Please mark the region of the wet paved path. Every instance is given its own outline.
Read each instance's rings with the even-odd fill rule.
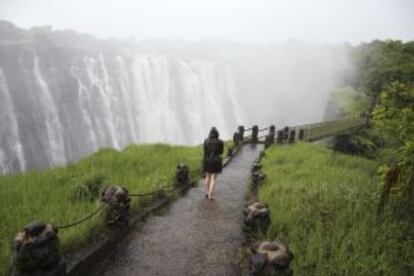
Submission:
[[[188,191],[187,195],[173,203],[163,215],[149,218],[142,228],[129,234],[118,248],[115,248],[111,255],[97,267],[92,275],[115,275],[119,276],[140,275],[167,275],[171,276],[192,275],[232,275],[236,274],[233,264],[236,252],[243,240],[243,234],[241,228],[243,219],[242,208],[245,202],[244,198],[250,174],[250,169],[254,159],[258,157],[261,146],[246,145],[218,177],[215,192],[215,201],[204,199],[205,187],[201,180],[199,186]]]

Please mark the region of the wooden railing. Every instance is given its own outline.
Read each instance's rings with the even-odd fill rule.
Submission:
[[[295,130],[296,138],[306,141],[313,141],[337,135],[348,132],[361,127],[365,126],[367,122],[366,118],[362,117],[346,117],[341,119],[322,122],[302,125],[295,126],[289,129]]]
[[[274,143],[283,144],[293,143],[297,140],[306,141],[310,142],[337,135],[349,132],[367,125],[367,118],[362,116],[350,116],[339,119],[315,123],[292,126],[287,126],[283,128],[276,129],[274,125],[260,129],[256,125],[250,128],[246,129],[241,134],[240,128],[244,126],[239,126],[238,130],[234,133],[233,140],[233,147],[229,148],[236,150],[243,144],[248,143],[263,143],[268,146]],[[232,149],[228,155],[231,160],[232,154]]]

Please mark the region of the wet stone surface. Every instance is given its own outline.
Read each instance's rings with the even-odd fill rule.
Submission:
[[[168,210],[161,216],[155,216],[149,219],[142,228],[138,229],[127,236],[122,243],[109,254],[105,261],[94,267],[94,271],[90,275],[237,275],[234,263],[236,252],[243,242],[242,224],[243,220],[244,197],[250,175],[250,169],[262,148],[261,146],[246,145],[218,177],[215,192],[215,200],[204,199],[205,189],[204,183],[200,181],[199,186],[190,190],[187,195],[173,203]]]

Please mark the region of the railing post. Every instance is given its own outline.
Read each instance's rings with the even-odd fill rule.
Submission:
[[[258,135],[259,129],[258,125],[254,125],[252,128],[252,143],[258,143]]]
[[[304,141],[304,130],[302,127],[299,132],[299,134],[298,138],[300,141]]]
[[[189,188],[187,187],[191,186],[190,169],[188,165],[182,163],[178,165],[177,164],[175,179],[175,186],[179,188]]]
[[[105,219],[107,226],[117,226],[124,227],[128,225],[129,221],[129,214],[130,202],[129,193],[127,189],[119,186],[109,186],[101,193],[101,201],[106,203],[108,207],[106,211],[106,215]]]
[[[275,133],[275,128],[276,130],[275,125],[271,125],[269,129],[269,135],[273,135],[274,137]]]
[[[291,144],[295,143],[296,133],[296,132],[294,129],[290,131],[288,143]]]
[[[283,130],[283,140],[284,144],[286,142],[288,142],[289,136],[289,127],[287,126],[285,126]]]
[[[240,141],[243,141],[244,140],[244,136],[245,128],[243,125],[239,125],[241,126],[238,126],[238,130],[239,136]]]
[[[256,242],[251,248],[251,252],[252,254],[250,258],[249,269],[250,275],[254,276],[277,275],[293,275],[293,273],[289,267],[290,262],[293,258],[293,255],[290,251],[288,246],[276,240],[277,241],[270,241]]]
[[[273,125],[271,125],[269,129],[269,133],[266,137],[265,142],[265,148],[267,148],[271,146],[274,142],[275,134],[275,126]]]
[[[60,254],[60,244],[58,236],[58,229],[50,224],[38,221],[35,221],[25,226],[22,231],[15,236],[12,248],[14,268],[13,275],[25,275],[29,276],[42,275],[58,275],[56,276],[66,275],[66,266]]]
[[[239,132],[235,132],[233,135],[233,142],[235,147],[238,147],[240,144],[241,139],[240,138],[240,134]]]
[[[275,141],[279,144],[283,144],[284,137],[284,133],[283,130],[279,130],[277,133],[277,141]]]
[[[244,217],[244,224],[243,229],[245,233],[248,240],[252,239],[257,234],[265,235],[269,226],[271,221],[270,212],[267,203],[262,203],[256,202],[249,205],[247,203],[243,211]]]

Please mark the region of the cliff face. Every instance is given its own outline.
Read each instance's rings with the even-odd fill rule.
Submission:
[[[195,58],[173,57],[167,55],[146,53],[127,43],[101,41],[87,35],[77,34],[71,31],[53,32],[47,28],[35,28],[28,31],[21,30],[6,22],[0,22],[0,173],[5,173],[65,164],[69,161],[76,160],[103,147],[121,148],[131,143],[164,142],[179,144],[200,144],[211,126],[217,126],[224,137],[229,137],[233,130],[244,118],[235,96],[235,86],[231,70],[227,66]]]

